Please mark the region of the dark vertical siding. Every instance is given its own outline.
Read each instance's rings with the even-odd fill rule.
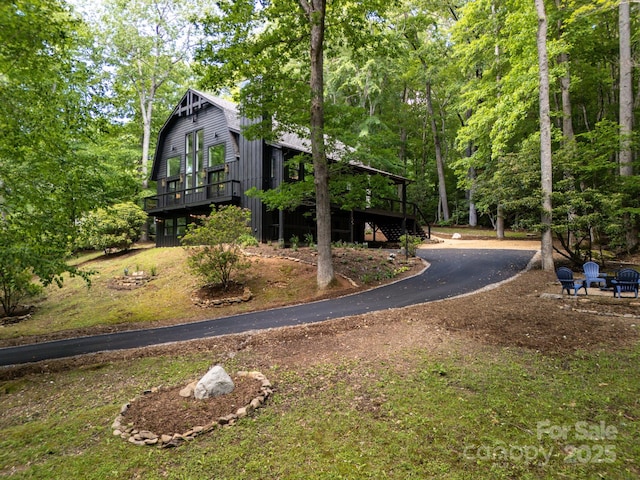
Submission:
[[[245,192],[253,187],[258,189],[262,189],[263,179],[263,168],[264,142],[261,140],[248,140],[241,134],[239,143],[240,151],[240,159],[239,161],[237,179],[241,180],[241,199],[242,206],[251,210],[251,228],[254,235],[259,241],[263,236],[262,226],[263,218],[263,210],[262,203],[258,198],[246,196]],[[251,122],[243,118],[240,125],[245,125]]]
[[[160,166],[158,177],[159,182],[158,193],[165,193],[166,189],[162,189],[161,180],[166,178],[167,159],[179,155],[181,159],[181,172],[185,172],[185,143],[187,134],[202,129],[204,130],[204,160],[205,170],[209,165],[208,152],[209,146],[224,143],[225,147],[226,161],[231,162],[236,161],[234,149],[231,143],[230,133],[226,123],[224,112],[215,106],[207,105],[203,109],[197,110],[195,114],[191,116],[174,117],[171,125],[166,130],[166,135],[162,147]]]
[[[179,245],[179,240],[175,235],[167,234],[162,225],[171,224],[171,220],[181,219],[181,226],[195,220],[197,215],[207,215],[211,210],[210,203],[234,203],[251,210],[251,229],[256,238],[262,242],[279,240],[279,229],[283,230],[283,239],[288,243],[294,234],[301,240],[309,233],[317,239],[313,207],[308,205],[291,212],[268,211],[260,199],[244,194],[250,189],[267,190],[276,188],[286,181],[284,163],[305,148],[295,142],[271,144],[260,140],[247,140],[238,129],[252,121],[242,118],[239,125],[231,107],[223,108],[227,103],[221,100],[209,99],[205,95],[189,89],[161,130],[153,167],[153,179],[157,181],[157,196],[151,197],[149,210],[157,218],[157,246]],[[225,145],[225,179],[232,188],[218,190],[219,196],[211,195],[213,189],[191,190],[188,194],[184,192],[185,152],[186,134],[203,130],[203,164],[205,172],[205,183],[209,181],[209,171],[221,171],[222,166],[210,167],[209,148],[221,144]],[[364,241],[365,217],[354,218],[351,213],[336,209],[332,213],[332,240]],[[167,158],[180,157],[181,177],[174,193],[169,194],[166,178]]]
[[[269,145],[268,153],[266,152],[263,164],[263,181],[262,190],[268,190],[278,187],[283,182],[283,157],[282,148],[275,145]],[[279,239],[279,210],[269,210],[264,206],[262,206],[262,212],[263,216],[262,223],[262,234],[261,239],[263,242],[276,241]]]

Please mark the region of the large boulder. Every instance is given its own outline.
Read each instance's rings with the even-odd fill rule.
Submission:
[[[216,365],[209,370],[197,383],[194,392],[195,399],[204,399],[223,395],[232,392],[235,386],[231,378],[221,365]]]

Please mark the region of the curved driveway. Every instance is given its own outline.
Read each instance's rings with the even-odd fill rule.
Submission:
[[[420,249],[418,255],[430,263],[430,267],[419,275],[371,290],[339,298],[197,322],[157,328],[75,338],[14,347],[0,348],[0,366],[4,366],[72,356],[103,351],[136,348],[154,345],[292,325],[310,323],[386,309],[403,307],[452,297],[471,292],[509,278],[526,268],[536,251],[530,250],[461,249]]]

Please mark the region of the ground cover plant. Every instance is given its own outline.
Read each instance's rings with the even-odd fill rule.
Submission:
[[[556,356],[525,349],[495,347],[458,336],[441,338],[440,346],[430,341],[372,355],[352,355],[339,348],[339,344],[359,342],[363,329],[343,330],[335,324],[338,340],[332,349],[319,350],[316,362],[302,361],[286,345],[308,339],[319,340],[317,331],[293,332],[270,342],[267,337],[248,341],[249,346],[230,358],[231,345],[219,344],[177,356],[160,352],[147,358],[112,358],[65,371],[32,373],[1,383],[0,403],[3,408],[0,474],[14,478],[203,478],[215,471],[216,478],[499,478],[632,478],[638,474],[638,399],[639,350],[637,345],[612,351],[579,351]],[[111,434],[110,425],[121,404],[151,386],[178,384],[206,370],[213,361],[222,361],[231,372],[261,363],[277,390],[268,406],[230,428],[222,428],[174,450],[136,447]],[[371,335],[384,337],[385,326],[371,324]]]
[[[335,269],[338,274],[337,284],[326,292],[317,293],[315,268],[316,252],[311,248],[285,249],[266,245],[246,248],[251,268],[237,277],[239,291],[222,292],[223,296],[241,294],[245,285],[252,293],[251,301],[217,308],[200,308],[194,300],[201,288],[200,279],[187,270],[188,252],[181,248],[152,248],[148,245],[139,245],[129,252],[111,255],[84,254],[73,260],[73,265],[93,272],[90,289],[81,278],[65,278],[63,288],[49,287],[40,299],[35,302],[35,311],[27,321],[5,325],[0,331],[0,345],[12,344],[33,341],[35,336],[41,340],[161,325],[213,318],[347,294],[420,271],[425,266],[417,259],[405,259],[402,255],[390,262],[388,250],[356,248],[345,245],[333,249]],[[118,288],[115,279],[136,272],[148,273],[150,280],[143,287],[130,289]]]
[[[544,272],[533,270],[497,288],[461,298],[302,326],[126,351],[106,353],[0,371],[0,475],[17,478],[203,478],[240,479],[273,478],[636,478],[640,473],[639,389],[638,303],[632,297],[614,302],[608,297],[552,299],[540,295],[560,291],[554,279]],[[174,449],[136,447],[113,435],[110,427],[122,404],[152,387],[181,385],[200,375],[217,362],[230,371],[259,369],[274,383],[274,394],[265,408],[227,428],[221,428]],[[155,415],[176,415],[159,408]]]

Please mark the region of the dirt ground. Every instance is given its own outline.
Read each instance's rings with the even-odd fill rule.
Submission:
[[[159,355],[179,355],[202,351],[212,353],[212,362],[221,363],[242,351],[257,359],[252,369],[265,371],[275,364],[285,368],[305,368],[320,363],[344,361],[348,359],[387,360],[399,352],[420,348],[432,351],[435,355],[453,352],[467,352],[488,347],[526,349],[548,355],[569,355],[577,351],[624,348],[638,341],[637,325],[640,318],[640,299],[628,298],[614,299],[611,292],[601,292],[596,288],[589,289],[589,296],[582,294],[575,298],[563,295],[553,273],[545,272],[535,268],[510,280],[462,297],[328,321],[316,324],[260,331],[129,351],[109,352],[37,365],[28,365],[0,373],[5,378],[27,373],[74,368],[89,364]],[[131,418],[159,418],[164,429],[173,431],[180,426],[170,424],[169,419],[181,421],[178,414],[167,406],[172,404],[167,390],[149,398],[147,406],[131,412]],[[424,248],[518,248],[538,250],[538,241],[506,241],[467,239],[458,240],[443,239],[437,243],[427,244]],[[219,414],[220,409],[234,411],[234,405],[197,408],[204,420]],[[640,265],[640,257],[624,259],[625,263],[608,264],[607,269],[612,271],[624,264]],[[418,272],[423,266],[416,263],[405,275]],[[311,255],[301,248],[297,256]],[[274,262],[288,262],[292,261],[275,257]],[[358,253],[351,253],[355,258],[348,260],[357,262]],[[333,294],[343,294],[339,288]],[[189,418],[197,424],[198,418]]]

